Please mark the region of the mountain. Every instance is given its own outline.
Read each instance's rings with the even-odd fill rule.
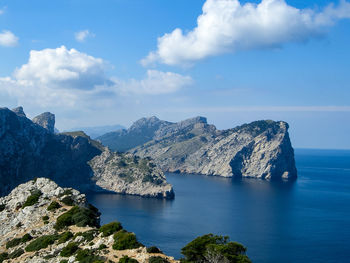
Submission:
[[[120,125],[115,125],[98,126],[94,127],[81,127],[68,130],[67,131],[67,132],[78,131],[82,131],[93,139],[110,132],[114,132],[118,130],[124,129],[124,126]]]
[[[50,113],[41,114],[33,119],[36,123],[26,118],[23,111],[12,111],[6,108],[0,108],[0,179],[2,183],[0,190],[1,195],[7,194],[14,187],[35,177],[46,177],[54,180],[66,187],[74,187],[82,191],[110,191],[118,193],[137,195],[148,197],[170,198],[174,197],[172,186],[166,182],[164,174],[148,158],[144,159],[128,154],[111,153],[108,149],[82,132],[74,132],[58,134],[53,133],[54,129],[54,115]]]
[[[208,124],[205,117],[196,117],[176,123],[167,122],[152,117],[142,119],[134,123],[132,127],[119,133],[107,134],[98,138],[103,144],[116,151],[127,151],[143,158],[151,157],[163,171],[221,176],[228,177],[249,177],[253,178],[287,180],[297,178],[297,171],[295,166],[294,151],[291,144],[288,132],[288,123],[281,121],[277,122],[269,120],[257,121],[231,129],[219,130],[213,125]]]
[[[100,213],[96,208],[87,203],[85,195],[72,188],[63,188],[47,178],[38,178],[17,186],[8,196],[0,198],[0,262],[52,263],[73,262],[97,262],[119,262],[170,263],[179,262],[164,254],[156,247],[146,248],[138,241],[136,235],[125,230],[120,222],[115,221],[100,227]]]

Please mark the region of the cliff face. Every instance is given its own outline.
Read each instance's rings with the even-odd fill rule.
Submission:
[[[142,263],[149,262],[150,257],[159,257],[164,260],[155,262],[177,262],[172,258],[160,253],[148,253],[146,248],[138,242],[135,234],[126,231],[118,221],[100,228],[99,211],[87,203],[85,195],[71,188],[61,188],[54,182],[46,178],[39,178],[18,186],[7,196],[0,198],[0,262],[52,263],[67,262],[118,262],[125,255]],[[128,237],[129,243],[125,242],[120,246],[122,237]]]
[[[96,170],[97,166],[88,164],[92,159],[106,152],[108,153],[108,149],[104,147],[99,143],[91,139],[82,132],[76,132],[56,135],[52,131],[55,125],[48,121],[44,121],[45,118],[41,118],[40,125],[33,122],[21,114],[16,113],[6,108],[0,108],[0,180],[3,184],[0,188],[0,194],[6,194],[17,185],[36,177],[45,177],[50,178],[65,186],[74,187],[83,191],[90,190],[110,190],[119,193],[125,193],[146,196],[151,196],[148,189],[144,194],[143,190],[150,187],[148,184],[141,184],[118,176],[119,169],[132,171],[133,167],[127,165],[123,167],[118,166],[108,167],[103,164],[99,165],[105,170]],[[154,196],[163,197],[168,197],[167,192],[172,191],[171,185],[167,184],[163,174],[160,175],[158,171],[153,174],[162,182],[158,188],[159,192],[154,194]],[[95,175],[100,179],[115,185],[121,184],[135,190],[133,191],[118,191],[119,187],[111,188],[96,184],[96,180],[91,180]],[[149,176],[139,171],[138,177]],[[45,116],[51,116],[54,114],[45,114]],[[47,128],[47,123],[51,123]],[[137,183],[137,187],[133,186]]]
[[[177,123],[166,123],[153,133],[153,138],[149,140],[145,143],[128,150],[132,153],[143,158],[150,156],[163,171],[223,176],[226,177],[247,177],[267,179],[284,179],[284,180],[296,178],[297,172],[295,167],[294,152],[290,140],[288,132],[288,124],[284,122],[264,121],[258,121],[240,126],[233,129],[223,130],[218,130],[212,125],[207,124],[206,118],[202,117],[197,117]],[[122,136],[114,139],[116,141],[124,139]],[[117,147],[113,150],[119,150]],[[142,130],[142,126],[138,129]]]

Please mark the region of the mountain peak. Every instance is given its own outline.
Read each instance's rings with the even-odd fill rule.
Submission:
[[[34,117],[32,121],[37,124],[48,130],[49,132],[54,133],[55,119],[55,115],[49,112],[45,112],[41,114],[35,117]]]
[[[11,110],[13,111],[13,112],[17,114],[17,115],[22,117],[26,117],[26,114],[25,114],[22,106],[18,106],[20,107],[17,107]]]

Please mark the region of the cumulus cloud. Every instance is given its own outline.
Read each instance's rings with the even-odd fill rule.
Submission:
[[[13,32],[6,30],[2,30],[4,31],[0,32],[0,46],[8,47],[12,47],[17,45],[18,43],[19,38],[12,33]]]
[[[163,72],[156,70],[148,70],[147,75],[144,79],[140,80],[132,79],[127,81],[123,81],[115,80],[116,86],[118,90],[124,94],[126,93],[139,94],[149,94],[153,95],[158,94],[164,94],[173,93],[186,86],[191,85],[193,81],[191,77],[181,75],[176,73],[170,72]]]
[[[0,96],[7,96],[17,99],[19,104],[24,105],[34,105],[38,107],[88,107],[92,105],[105,105],[113,102],[121,96],[132,94],[153,95],[171,93],[176,91],[192,82],[192,78],[175,73],[152,70],[148,70],[145,78],[140,80],[134,79],[125,80],[114,77],[110,77],[106,75],[107,64],[103,59],[94,57],[78,51],[74,49],[68,49],[64,46],[54,49],[45,49],[38,51],[31,51],[28,62],[14,71],[13,75],[0,78]]]
[[[172,32],[164,35],[158,39],[158,47],[156,51],[150,52],[148,56],[140,62],[145,66],[157,62],[170,65],[191,64],[196,61],[215,55],[243,50],[281,47],[284,43],[293,42],[303,42],[320,35],[324,34],[327,28],[331,26],[339,19],[350,18],[350,3],[344,0],[341,0],[338,5],[331,4],[321,11],[317,11],[309,9],[300,9],[290,6],[283,0],[263,0],[258,4],[248,3],[242,4],[237,0],[206,0],[202,8],[203,12],[197,19],[197,26],[192,30],[185,33],[182,29],[177,28]]]
[[[75,32],[75,37],[76,41],[80,42],[84,42],[88,37],[95,37],[95,34],[92,33],[88,30],[82,30],[84,31],[80,31],[76,33]]]

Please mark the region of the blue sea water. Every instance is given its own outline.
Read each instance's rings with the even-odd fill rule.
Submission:
[[[147,245],[156,245],[167,254],[177,258],[181,257],[181,248],[196,237],[208,233],[212,233],[231,236],[231,240],[240,242],[248,248],[247,255],[255,262],[266,263],[331,262],[350,262],[350,151],[296,149],[296,159],[299,178],[293,183],[282,183],[251,179],[234,180],[225,178],[191,175],[167,174],[168,181],[173,184],[176,195],[175,200],[170,201],[109,194],[94,194],[88,196],[89,201],[100,209],[102,224],[118,219],[127,230],[135,232],[141,242]]]

